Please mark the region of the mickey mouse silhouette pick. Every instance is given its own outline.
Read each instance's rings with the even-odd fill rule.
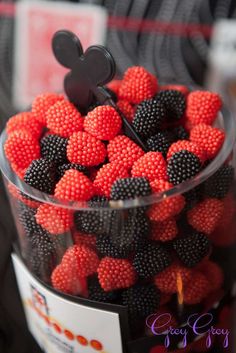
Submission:
[[[98,45],[91,46],[84,52],[79,38],[73,33],[67,30],[60,30],[54,34],[52,41],[52,47],[54,55],[59,63],[70,70],[66,75],[64,81],[64,89],[69,99],[79,110],[84,111],[89,107],[94,100],[94,95],[101,104],[107,104],[113,106],[119,113],[123,121],[123,127],[125,134],[131,138],[145,150],[146,150],[145,146],[133,128],[129,123],[122,112],[121,112],[112,99],[108,91],[103,88],[103,86],[112,80],[116,71],[115,61],[110,53],[104,46]]]

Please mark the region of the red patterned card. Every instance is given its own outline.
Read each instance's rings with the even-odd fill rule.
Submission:
[[[66,2],[34,1],[21,1],[17,3],[16,15],[15,46],[15,63],[14,86],[14,102],[17,108],[24,109],[31,103],[34,96],[40,93],[48,91],[61,91],[63,87],[63,77],[66,70],[60,66],[54,57],[51,48],[51,40],[53,35],[57,30],[64,29],[70,30],[78,35],[85,49],[92,44],[104,44],[107,17],[105,9],[99,6],[92,5],[78,4]]]

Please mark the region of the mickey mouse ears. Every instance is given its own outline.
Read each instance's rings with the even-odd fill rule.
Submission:
[[[96,87],[101,86],[111,81],[115,74],[115,62],[109,51],[104,47],[99,45],[90,47],[84,52],[79,38],[71,32],[66,30],[55,32],[52,42],[52,46],[54,54],[59,63],[70,70],[65,79],[64,83],[64,87],[69,99],[78,107],[84,109],[88,107],[91,104],[94,92],[93,92]]]
[[[80,109],[84,111],[90,106],[93,101],[94,95],[101,104],[108,104],[114,107],[119,113],[123,121],[124,133],[137,143],[145,150],[144,144],[128,121],[112,100],[110,95],[102,86],[111,81],[115,75],[116,69],[115,61],[110,53],[104,46],[98,45],[91,46],[84,52],[79,38],[72,32],[65,30],[60,30],[54,34],[52,41],[52,46],[53,52],[58,62],[63,66],[71,70],[65,77],[64,82],[64,89],[70,101]]]

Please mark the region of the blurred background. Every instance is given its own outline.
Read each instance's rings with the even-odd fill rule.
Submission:
[[[64,28],[71,29],[79,35],[84,46],[100,43],[108,46],[117,62],[117,76],[121,75],[128,66],[135,65],[143,65],[158,77],[160,81],[169,81],[183,83],[189,85],[201,85],[220,92],[233,110],[236,91],[236,0],[119,0],[49,1],[21,1],[0,1],[0,131],[7,119],[20,109],[27,109],[33,96],[44,91],[61,90],[65,71],[56,62],[51,53],[50,44],[52,35],[57,29]],[[0,313],[0,353],[32,353],[40,351],[27,331],[10,261],[11,245],[14,235],[13,225],[2,185],[1,183],[0,202]]]

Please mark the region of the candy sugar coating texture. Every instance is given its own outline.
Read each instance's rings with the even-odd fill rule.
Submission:
[[[132,168],[131,173],[133,177],[145,177],[150,181],[152,181],[156,179],[161,179],[166,180],[167,178],[166,162],[163,156],[160,152],[148,152],[134,163]]]
[[[171,145],[174,140],[174,136],[171,132],[167,130],[163,130],[162,132],[159,132],[147,139],[147,146],[149,151],[161,152],[163,155],[165,157]]]
[[[55,135],[48,135],[41,139],[40,145],[41,153],[42,157],[51,161],[57,164],[67,163],[67,149],[68,139]]]
[[[46,230],[52,234],[60,234],[65,233],[70,230],[71,225],[72,227],[73,221],[72,212],[69,210],[58,207],[52,206],[53,205],[42,204],[38,209],[36,214],[35,217],[38,224],[40,225]],[[51,221],[54,220],[53,222]]]
[[[84,120],[84,127],[85,131],[89,133],[98,139],[103,140],[110,140],[114,138],[119,132],[121,128],[122,123],[121,119],[119,115],[113,107],[109,106],[98,106],[90,112],[87,115]]]
[[[215,93],[204,91],[196,91],[190,93],[187,98],[187,108],[186,112],[187,118],[191,123],[195,125],[203,123],[210,125],[213,124],[222,105],[221,99],[219,95]]]
[[[47,128],[51,130],[54,133],[59,135],[63,137],[68,137],[75,132],[82,131],[83,127],[83,120],[81,114],[77,110],[75,106],[67,101],[63,100],[56,103],[51,107],[47,111],[46,116],[46,120]]]
[[[56,182],[56,167],[54,163],[46,159],[40,158],[42,159],[35,160],[32,162],[26,171],[24,178],[24,181],[29,185],[41,191],[49,194],[53,194],[55,188]]]
[[[145,317],[153,313],[158,309],[160,302],[160,293],[158,289],[153,285],[136,285],[122,292],[122,303],[127,306],[128,306],[130,313],[138,315]]]
[[[32,112],[38,121],[45,125],[46,125],[46,114],[49,109],[50,108],[56,103],[63,100],[64,99],[63,95],[59,94],[51,93],[47,92],[49,93],[43,93],[35,97],[34,101],[32,103]]]
[[[173,120],[177,120],[182,118],[186,107],[185,96],[180,91],[176,90],[163,90],[157,94],[156,99],[160,101],[164,106],[166,110],[166,113],[168,117],[168,119]]]
[[[131,104],[138,104],[144,100],[152,98],[157,92],[157,79],[146,70],[142,67],[135,66],[130,68],[125,72],[124,77],[119,88],[118,93],[119,98],[128,100]]]
[[[56,185],[55,191],[55,195],[59,200],[66,201],[86,201],[90,199],[94,194],[94,188],[92,182],[82,173],[74,169],[71,169],[66,171],[64,175]]]
[[[93,136],[86,132],[78,132],[71,135],[68,142],[67,149],[67,154],[68,160],[72,163],[76,163],[86,167],[96,166],[104,162],[107,152],[104,144]]]
[[[109,257],[104,257],[101,261],[98,268],[98,276],[99,282],[104,291],[110,291],[124,288],[128,288],[134,284],[136,280],[136,274],[134,269],[132,265],[128,260],[124,259],[116,259]]]
[[[144,155],[144,152],[136,143],[126,136],[122,135],[118,135],[113,139],[109,142],[108,147],[107,145],[108,158],[110,162],[120,163],[127,168],[132,168],[133,164],[141,157]]]
[[[166,111],[165,107],[159,100],[155,99],[151,99],[143,102],[137,106],[136,111],[133,122],[133,125],[138,134],[143,138],[148,138],[157,133],[162,126],[165,120],[166,116]]]
[[[157,287],[163,293],[167,293],[171,294],[179,292],[178,291],[178,277],[180,277],[182,282],[183,286],[187,285],[190,280],[191,280],[192,272],[191,270],[185,267],[180,265],[176,263],[170,266],[159,274],[155,276],[155,283]]]
[[[187,87],[179,84],[159,86],[157,79],[143,67],[136,66],[127,69],[122,79],[113,81],[105,88],[119,109],[101,104],[95,99],[82,113],[61,94],[47,93],[35,97],[30,111],[20,113],[12,117],[7,124],[7,137],[4,147],[5,155],[13,171],[28,187],[42,195],[43,203],[9,184],[8,188],[19,214],[19,226],[25,246],[26,262],[34,274],[66,294],[84,296],[96,302],[111,303],[126,306],[135,337],[145,334],[145,317],[156,312],[171,312],[175,323],[179,320],[177,299],[182,298],[183,307],[187,310],[197,305],[203,310],[208,295],[213,296],[224,289],[224,284],[228,279],[227,266],[222,266],[218,254],[220,248],[227,249],[235,242],[233,228],[236,205],[231,191],[234,183],[234,172],[231,155],[226,159],[221,156],[222,163],[213,172],[212,165],[224,147],[226,132],[215,123],[223,102],[218,94],[207,91],[192,91]],[[131,137],[123,123],[120,111],[124,114],[145,147]],[[203,177],[206,168],[206,173],[211,170],[210,177]]]
[[[16,115],[11,118],[8,122],[6,126],[6,130],[8,134],[15,131],[20,130],[25,130],[29,132],[30,134],[36,138],[39,138],[42,133],[43,129],[43,124],[39,121],[37,119],[35,115],[31,112],[24,112]]]
[[[11,164],[13,164],[19,168],[28,168],[30,164],[34,159],[38,159],[40,156],[40,147],[37,139],[33,136],[25,129],[20,129],[22,130],[17,130],[9,133],[6,141],[4,146],[4,150],[7,158]]]

